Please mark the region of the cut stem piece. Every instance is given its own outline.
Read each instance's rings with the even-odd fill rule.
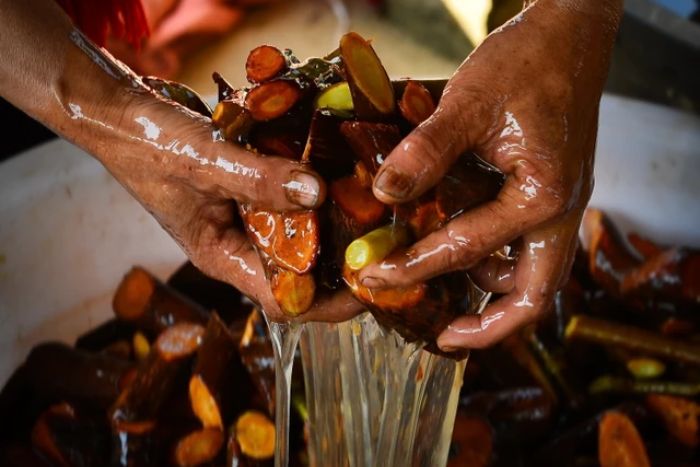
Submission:
[[[269,256],[275,264],[298,274],[303,274],[309,271],[315,265],[320,249],[319,229],[317,214],[312,211],[276,212],[258,209],[246,204],[241,204],[239,211],[249,235],[255,245],[263,252]]]
[[[413,125],[417,126],[431,116],[436,109],[436,105],[429,91],[418,81],[409,80],[406,85],[401,99],[399,102],[399,106],[401,113],[406,120]]]
[[[395,100],[393,86],[380,60],[369,42],[356,33],[351,32],[344,35],[340,41],[340,52],[349,84],[357,118],[363,120],[372,120],[383,119],[393,114],[395,110]]]
[[[287,67],[287,62],[282,52],[275,47],[268,45],[262,45],[251,50],[246,61],[246,75],[249,82],[254,83],[259,83],[271,80],[281,74]]]
[[[236,422],[235,427],[235,438],[243,454],[253,459],[260,460],[270,459],[274,455],[276,438],[275,431],[275,426],[271,420],[263,414],[257,411],[249,410],[240,416]]]
[[[632,421],[623,413],[616,411],[610,411],[603,416],[599,423],[599,430],[598,453],[601,467],[651,467],[643,441]]]
[[[214,460],[223,447],[224,441],[224,436],[222,431],[218,429],[207,428],[192,432],[178,441],[175,450],[174,460],[177,467],[193,467],[208,463]]]
[[[696,365],[700,365],[700,345],[690,342],[665,337],[659,334],[631,326],[612,322],[584,315],[578,315],[572,317],[565,331],[565,338],[573,340],[582,340],[599,344],[617,346],[648,355],[663,357],[677,361]]]
[[[313,303],[316,287],[313,275],[309,273],[303,274],[297,274],[295,272],[273,267],[270,271],[270,281],[273,294],[282,312],[289,316],[294,317],[298,316],[308,310]]]
[[[665,372],[665,366],[663,362],[659,360],[651,358],[634,358],[626,361],[626,366],[629,372],[637,379],[650,379],[657,378]]]
[[[650,394],[646,399],[646,404],[654,414],[662,420],[668,432],[678,441],[684,445],[694,449],[700,444],[700,405],[694,401],[685,398],[656,394]]]
[[[367,226],[372,227],[383,218],[386,211],[386,206],[374,197],[371,188],[364,187],[360,179],[354,176],[349,176],[337,180],[331,183],[329,187],[329,196],[345,215],[349,217],[360,226]]]
[[[591,383],[588,391],[592,394],[610,393],[629,394],[664,394],[693,397],[700,394],[700,383],[679,382],[667,381],[643,381],[626,379],[609,375],[605,375],[598,378]]]
[[[223,421],[226,408],[224,404],[227,390],[226,384],[230,360],[236,350],[235,342],[226,325],[222,322],[217,313],[212,313],[197,354],[196,363],[189,384],[189,393],[190,401],[193,411],[205,428],[216,428],[223,430]]]
[[[399,224],[391,224],[376,229],[350,243],[345,252],[345,260],[350,269],[356,271],[361,269],[371,264],[381,261],[398,247],[407,245],[409,241],[409,235],[407,229]]]
[[[157,333],[174,324],[183,322],[206,323],[208,316],[207,311],[163,283],[141,267],[134,267],[124,277],[118,287],[113,300],[113,308],[116,315],[119,319],[132,323],[142,329]]]
[[[348,83],[344,81],[331,85],[320,93],[319,93],[314,102],[314,109],[328,109],[334,111],[344,113],[342,112],[351,113],[354,109],[350,88]]]
[[[301,89],[294,81],[284,80],[276,80],[263,83],[249,91],[245,99],[245,107],[256,121],[266,121],[281,117],[288,111],[298,102],[302,95]]]
[[[221,130],[225,139],[239,144],[247,135],[252,127],[253,123],[253,119],[249,112],[242,106],[236,102],[226,100],[218,103],[215,108],[212,117],[212,121],[216,127]]]

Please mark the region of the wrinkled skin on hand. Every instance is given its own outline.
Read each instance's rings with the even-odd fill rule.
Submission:
[[[473,278],[485,289],[504,295],[486,308],[482,314],[458,318],[439,336],[438,345],[445,351],[489,346],[526,324],[538,319],[550,308],[555,292],[566,281],[576,246],[578,226],[593,187],[593,159],[597,129],[599,103],[622,7],[619,1],[581,2],[540,0],[529,4],[522,13],[490,35],[463,63],[448,83],[437,111],[402,142],[387,159],[375,180],[374,194],[386,203],[397,203],[416,198],[438,182],[461,153],[473,151],[505,173],[508,178],[497,199],[454,218],[444,228],[423,239],[405,251],[395,253],[381,263],[366,267],[359,276],[367,287],[403,286],[451,271],[471,268]],[[488,255],[508,243],[517,248],[517,261],[484,260]]]
[[[158,221],[180,245],[195,265],[208,275],[232,284],[260,305],[270,319],[280,321],[287,319],[280,310],[271,292],[259,257],[242,229],[236,228],[237,216],[234,200],[279,210],[292,210],[317,207],[323,199],[325,187],[312,173],[297,163],[277,157],[261,157],[223,140],[207,119],[149,93],[136,93],[129,105],[122,109],[120,132],[126,134],[109,151],[103,162],[108,169]],[[329,297],[321,297],[301,320],[337,321],[346,319],[357,313],[361,308],[348,291]]]
[[[209,120],[154,94],[128,69],[91,44],[75,30],[68,18],[53,0],[0,1],[0,95],[59,134],[95,156],[140,202],[176,240],[196,265],[208,275],[231,284],[259,303],[272,320],[284,320],[268,285],[259,259],[244,233],[235,227],[235,200],[278,210],[318,207],[325,197],[325,187],[317,177],[295,162],[274,157],[262,158],[222,140]],[[362,308],[347,292],[319,300],[301,319],[333,321],[348,319]]]

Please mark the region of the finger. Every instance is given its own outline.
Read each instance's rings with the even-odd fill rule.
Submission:
[[[262,157],[245,150],[227,145],[228,147],[216,146],[220,151],[216,154],[211,172],[211,181],[224,190],[224,195],[242,202],[279,211],[319,207],[325,198],[325,185],[322,179],[306,165],[280,157]]]
[[[485,348],[501,340],[520,328],[537,320],[550,309],[557,289],[564,274],[570,249],[572,233],[567,230],[554,233],[550,230],[529,234],[524,237],[525,245],[517,264],[515,274],[515,287],[509,294],[488,305],[481,315],[471,315],[458,318],[438,337],[438,346],[443,350],[449,352],[457,349],[472,348]]]
[[[316,321],[331,322],[341,322],[346,321],[367,310],[360,302],[359,303],[348,289],[344,289],[338,292],[318,297],[310,310],[300,316],[302,322]]]
[[[258,254],[243,232],[231,228],[221,231],[214,227],[207,226],[198,239],[198,244],[190,251],[186,251],[193,263],[206,274],[213,278],[233,285],[260,307],[270,319],[277,321],[284,321],[288,320],[282,312],[273,296]]]
[[[375,178],[373,189],[376,198],[388,204],[396,204],[416,198],[432,187],[442,178],[459,155],[471,147],[474,137],[480,131],[479,122],[486,119],[480,119],[475,110],[481,106],[472,106],[467,102],[463,102],[458,106],[442,102],[433,115],[411,132],[391,153],[386,159]]]
[[[218,131],[212,132],[211,120],[195,116],[190,112],[183,112],[181,107],[159,99],[148,98],[129,112],[136,116],[135,120],[144,130],[145,138],[139,137],[133,139],[142,147],[141,142],[148,142],[147,150],[157,148],[145,157],[136,159],[141,162],[146,161],[151,170],[160,171],[155,175],[165,175],[175,178],[209,196],[229,199],[279,211],[306,208],[316,208],[322,203],[325,196],[325,186],[322,179],[306,165],[286,158],[261,156],[223,139]],[[140,176],[132,170],[129,177]],[[143,175],[154,178],[152,172]]]
[[[479,262],[475,267],[469,269],[469,275],[471,279],[478,287],[487,292],[502,294],[511,292],[514,287],[514,276],[516,261],[513,259],[501,259],[495,256],[490,256]]]
[[[523,197],[516,177],[508,178],[497,199],[477,207],[455,218],[444,227],[420,240],[408,250],[392,254],[382,262],[368,266],[360,272],[360,280],[365,287],[376,288],[406,286],[417,283],[450,271],[469,268],[494,251],[518,237],[542,221],[534,209],[521,209],[518,200]]]
[[[265,276],[262,263],[257,252],[244,234],[236,229],[228,229],[222,232],[215,227],[206,226],[205,231],[200,234],[197,247],[188,253],[195,265],[208,275],[233,285],[258,305],[272,321],[288,321],[289,317],[283,314],[271,291],[269,283]],[[310,310],[301,316],[301,322],[318,321],[339,322],[347,320],[364,311],[364,308],[353,296],[349,290],[345,289],[340,292],[318,297]]]

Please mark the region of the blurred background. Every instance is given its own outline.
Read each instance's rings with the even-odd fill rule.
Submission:
[[[319,55],[335,48],[339,35],[350,28],[374,39],[380,55],[392,77],[408,76],[421,77],[449,76],[467,55],[488,33],[517,13],[522,7],[523,0],[147,0],[142,1],[151,34],[138,49],[118,38],[107,37],[106,48],[142,74],[159,76],[184,82],[205,96],[215,94],[211,71],[219,71],[235,85],[244,85],[243,64],[249,50],[262,42],[293,50],[298,57]],[[700,2],[696,0],[627,0],[606,91],[674,107],[697,114],[700,108]],[[0,119],[15,122],[12,134],[4,135],[0,155],[2,160],[56,136],[0,99]]]

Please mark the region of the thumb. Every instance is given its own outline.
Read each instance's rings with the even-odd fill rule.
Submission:
[[[325,185],[321,177],[307,164],[300,163],[286,158],[273,156],[262,156],[234,146],[228,143],[222,144],[213,143],[208,159],[199,159],[199,170],[209,172],[206,181],[223,190],[223,194],[240,202],[253,204],[258,207],[282,211],[317,208],[323,202],[325,195]]]
[[[421,195],[434,186],[446,173],[459,156],[469,148],[471,143],[468,127],[462,123],[466,120],[459,110],[464,107],[463,103],[459,105],[441,103],[433,115],[412,131],[389,155],[376,175],[373,188],[375,196],[381,201],[388,204],[396,204],[408,201]]]

